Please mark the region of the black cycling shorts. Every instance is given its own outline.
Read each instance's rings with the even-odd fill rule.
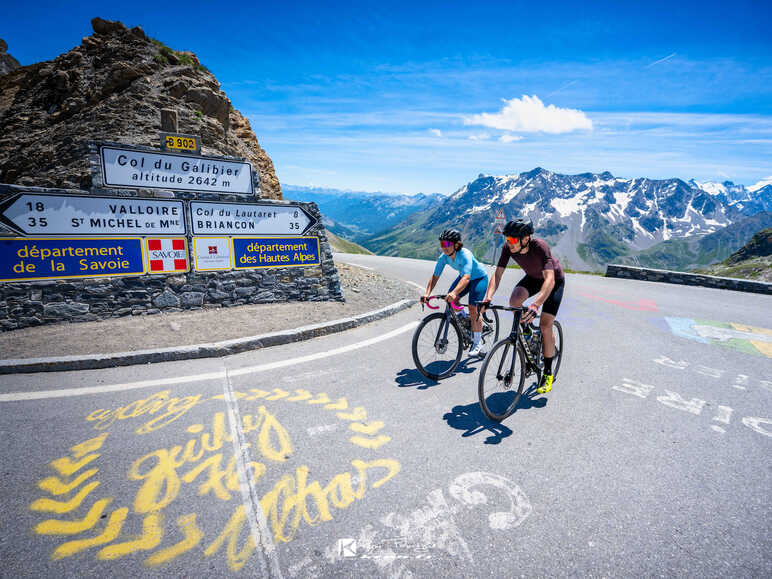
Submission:
[[[565,282],[565,277],[561,280],[556,282],[552,291],[543,305],[542,312],[556,316],[562,299]],[[530,297],[536,294],[541,290],[544,280],[525,275],[515,287],[522,287],[527,290]]]

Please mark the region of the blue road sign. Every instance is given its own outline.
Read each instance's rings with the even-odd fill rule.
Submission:
[[[22,238],[0,239],[0,281],[24,281],[49,279],[141,275],[145,273],[141,238],[31,238]]]
[[[234,264],[236,269],[243,269],[277,267],[290,267],[314,265],[320,265],[319,245],[317,237],[233,237],[233,248]]]

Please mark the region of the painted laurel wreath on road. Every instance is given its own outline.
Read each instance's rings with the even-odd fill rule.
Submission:
[[[168,389],[118,408],[93,410],[84,420],[101,433],[69,448],[69,453],[48,463],[54,474],[39,481],[37,486],[47,495],[32,502],[30,509],[47,517],[33,528],[36,534],[63,539],[50,555],[55,561],[89,551],[102,561],[145,553],[144,564],[154,568],[201,547],[208,558],[224,550],[228,566],[236,572],[244,566],[256,548],[243,503],[235,507],[223,529],[211,529],[211,522],[194,512],[178,515],[175,525],[166,520],[165,511],[173,504],[182,508],[182,501],[174,502],[184,493],[185,485],[196,486],[199,498],[226,502],[240,498],[240,485],[225,412],[214,412],[208,425],[193,423],[185,429],[192,436],[181,444],[160,448],[131,461],[126,477],[140,485],[130,506],[118,506],[115,497],[99,496],[100,459],[111,429],[118,429],[122,422],[144,421],[133,431],[140,436],[151,435],[180,420],[194,407],[225,399],[225,395],[172,397]],[[324,483],[310,478],[311,469],[306,465],[286,468],[295,448],[290,433],[280,421],[281,406],[289,403],[309,405],[336,417],[348,429],[347,441],[359,452],[374,453],[389,443],[392,438],[382,432],[384,422],[369,419],[366,410],[360,406],[350,408],[347,398],[332,399],[326,394],[300,389],[291,392],[276,388],[270,391],[255,389],[234,393],[241,407],[241,427],[256,460],[250,463],[252,484],[270,488],[259,499],[275,543],[290,542],[302,523],[313,526],[331,520],[336,510],[344,510],[393,478],[402,468],[395,458],[359,458],[351,460],[347,469]],[[127,531],[138,528],[137,517],[141,519],[141,535]]]

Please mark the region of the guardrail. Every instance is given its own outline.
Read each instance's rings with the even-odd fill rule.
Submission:
[[[700,286],[772,295],[772,284],[759,281],[711,276],[707,275],[664,270],[651,269],[613,264],[608,264],[605,276],[686,285]]]

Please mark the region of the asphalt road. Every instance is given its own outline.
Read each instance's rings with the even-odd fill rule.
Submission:
[[[766,576],[772,575],[772,501],[772,298],[761,295],[569,274],[561,312],[566,353],[552,393],[521,400],[518,410],[501,424],[486,421],[477,404],[477,361],[465,361],[455,375],[438,383],[424,381],[413,366],[409,339],[423,312],[417,307],[350,332],[225,358],[66,373],[0,376],[0,425],[3,491],[0,495],[0,575],[4,577],[249,575],[294,577],[387,576]],[[428,261],[337,254],[337,258],[424,286],[434,266]],[[521,272],[508,270],[497,298],[502,303]],[[437,288],[444,290],[453,278],[447,271]]]

